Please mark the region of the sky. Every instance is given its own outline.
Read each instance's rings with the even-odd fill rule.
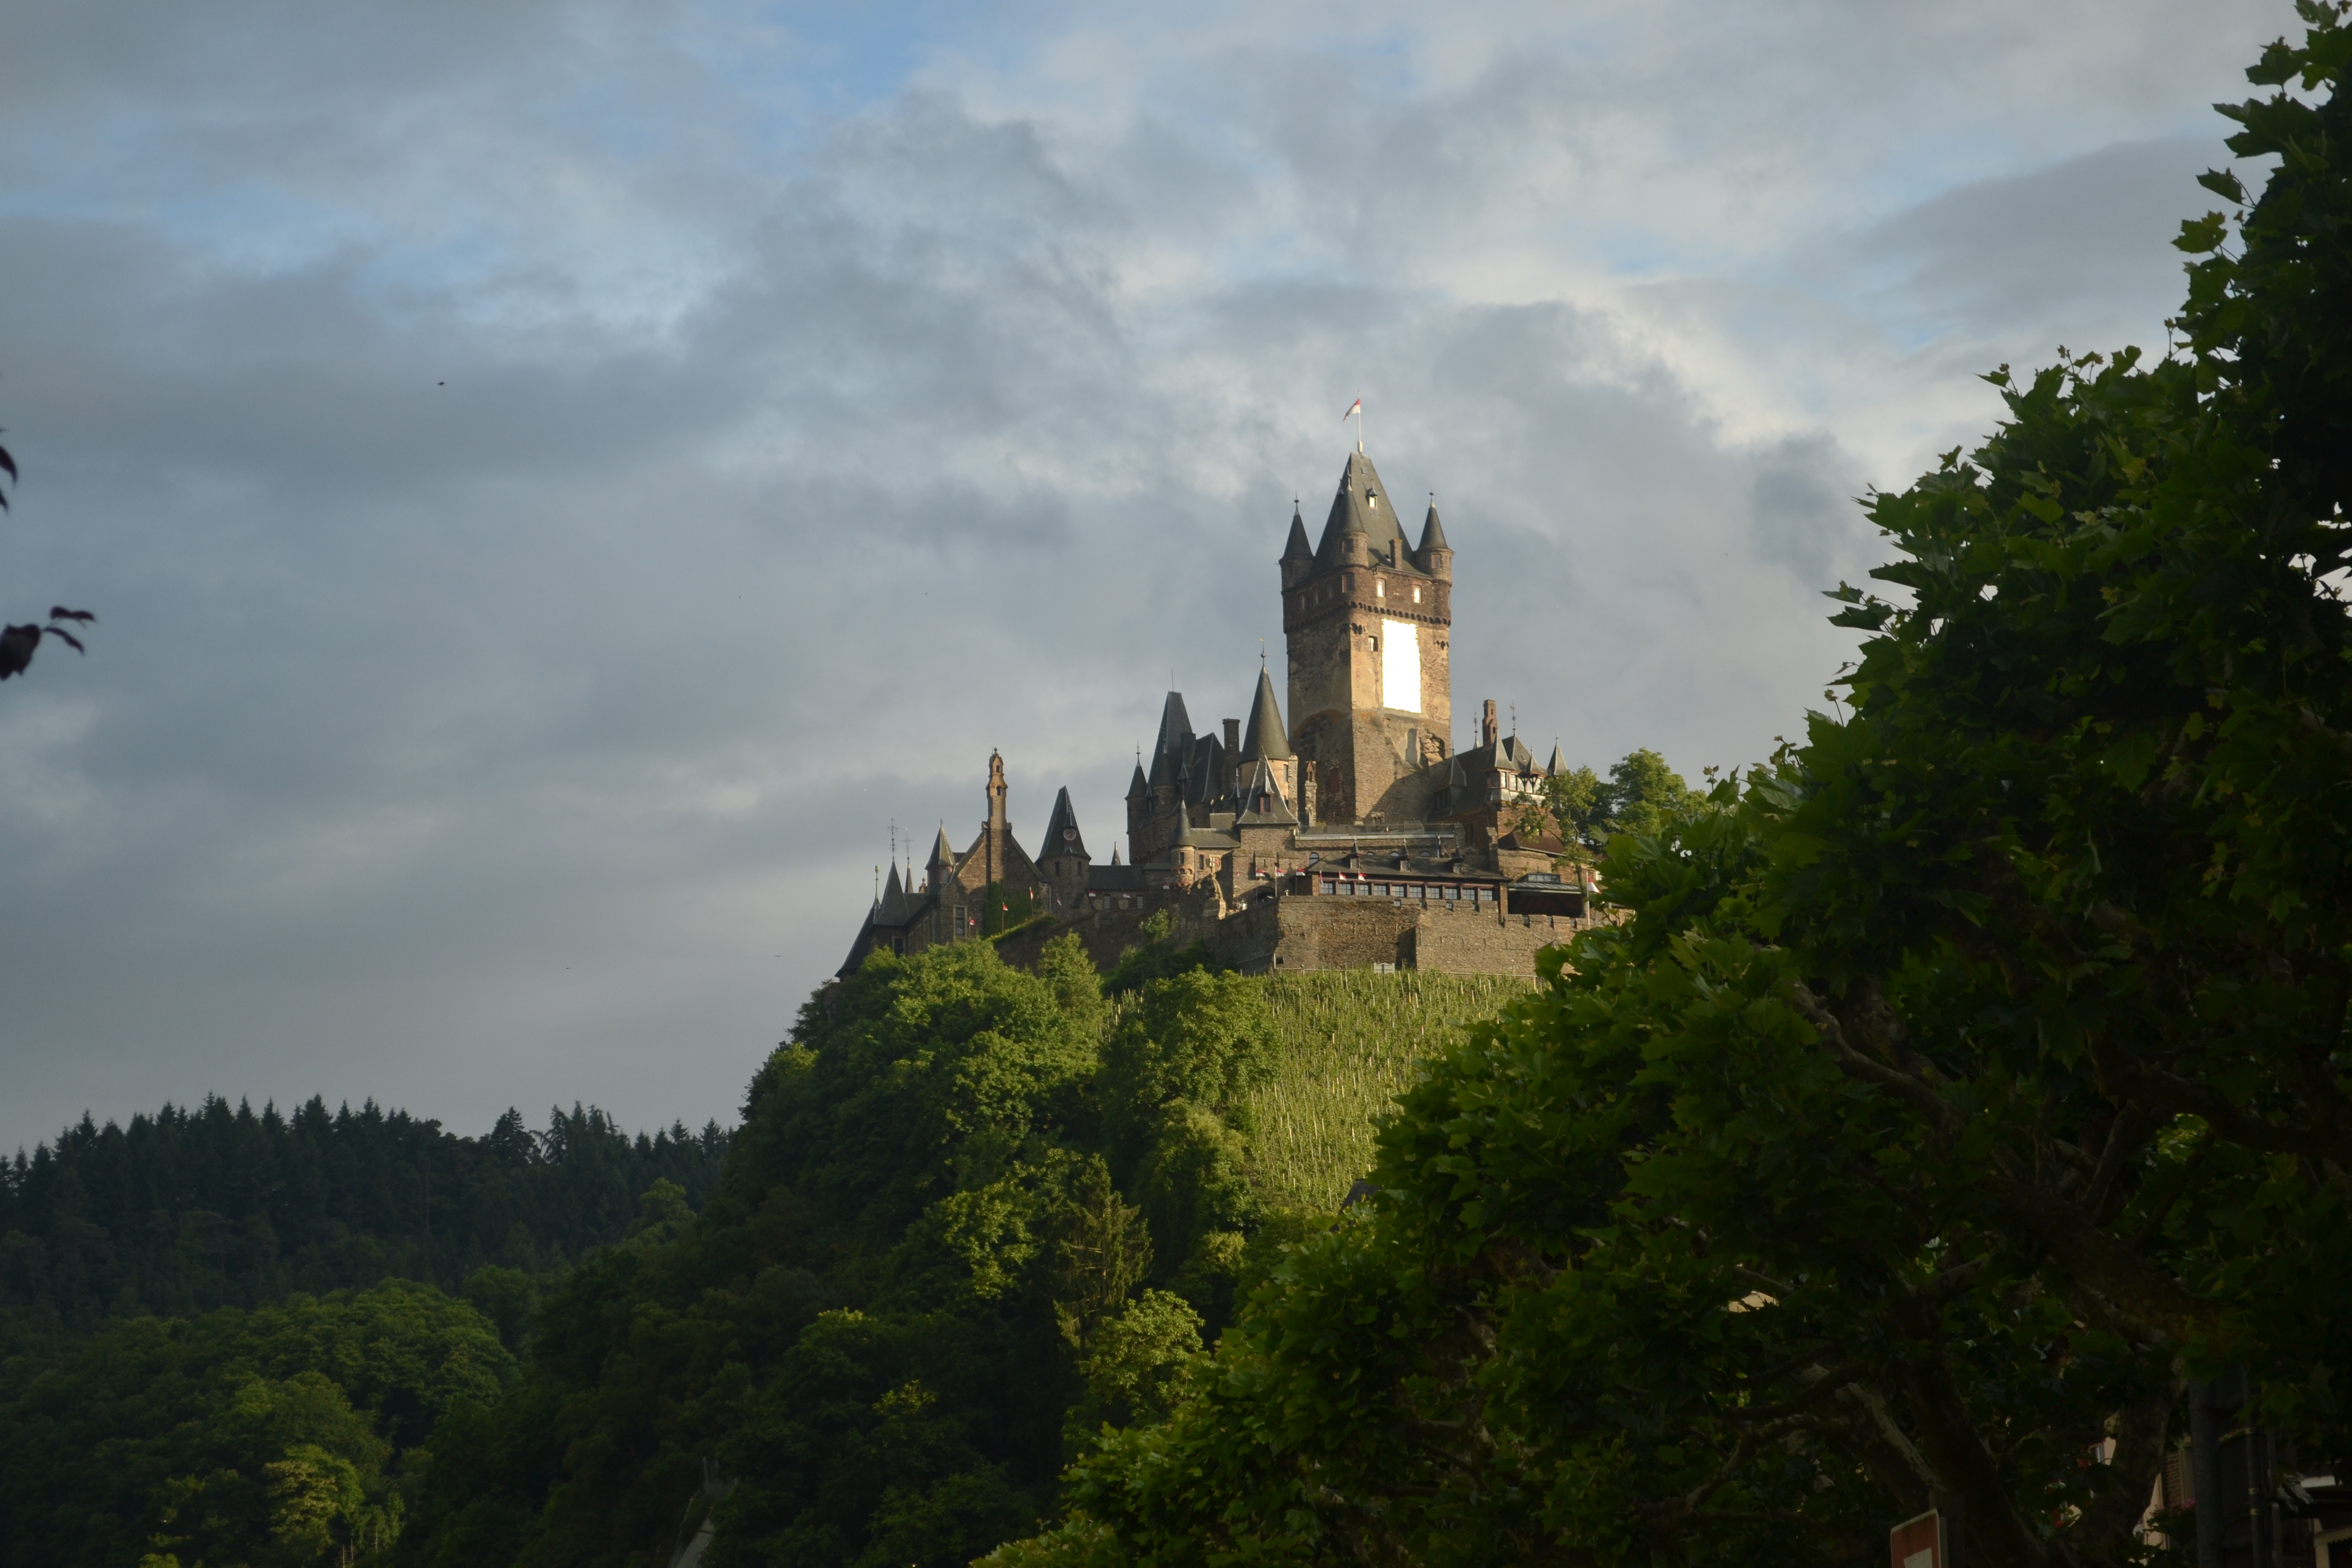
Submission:
[[[2159,353],[2181,288],[2176,225],[2213,205],[2193,176],[2228,160],[2212,102],[2248,96],[2242,68],[2294,21],[2284,0],[1448,4],[690,3],[6,0],[0,100],[0,436],[23,471],[0,527],[0,615],[94,610],[87,658],[53,644],[0,693],[0,1152],[171,1100],[381,1101],[474,1133],[508,1108],[599,1103],[629,1126],[734,1120],[749,1077],[848,948],[888,853],[977,832],[991,749],[1003,752],[1016,829],[1032,843],[1065,784],[1099,855],[1171,680],[1200,725],[1245,712],[1261,648],[1282,660],[1276,565],[1295,497],[1318,529],[1353,438],[1339,412],[1361,396],[1368,450],[1398,496],[1434,493],[1455,552],[1455,740],[1491,696],[1535,747],[1596,766],[1645,745],[1685,773],[1751,763],[1800,727],[1853,646],[1818,595],[1885,558],[1855,501],[1990,431],[2000,406],[1979,372],[2132,342]]]

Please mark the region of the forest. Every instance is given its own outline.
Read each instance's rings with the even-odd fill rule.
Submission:
[[[481,1138],[462,1138],[402,1111],[344,1106],[332,1112],[317,1098],[288,1113],[212,1100],[99,1127],[89,1118],[0,1167],[0,1314],[35,1331],[85,1331],[109,1317],[151,1313],[184,1316],[221,1306],[255,1307],[298,1290],[317,1293],[403,1277],[455,1291],[485,1268],[534,1275],[551,1273],[625,1233],[641,1196],[657,1179],[676,1183],[698,1203],[713,1184],[729,1138],[715,1121],[695,1134],[679,1126],[632,1139],[594,1108],[551,1111],[546,1130],[533,1132],[511,1109]]]

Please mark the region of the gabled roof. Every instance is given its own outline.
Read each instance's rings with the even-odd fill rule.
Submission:
[[[1319,566],[1331,567],[1340,559],[1340,538],[1347,533],[1364,533],[1373,558],[1385,562],[1393,553],[1396,570],[1418,573],[1409,557],[1410,547],[1397,521],[1392,500],[1367,456],[1351,452],[1344,468],[1316,556]]]
[[[1290,760],[1296,756],[1286,738],[1269,671],[1262,665],[1260,679],[1247,721],[1244,727],[1240,759],[1245,763],[1265,759]]]
[[[1064,786],[1058,793],[1046,829],[1041,853],[1044,858],[1067,855],[1089,859],[1081,837],[1068,790]]]
[[[1244,781],[1241,795],[1242,810],[1235,819],[1235,826],[1297,826],[1297,818],[1285,801],[1273,770],[1265,761],[1255,763]]]
[[[1193,734],[1181,693],[1171,690],[1167,694],[1149,778],[1150,784],[1155,786],[1174,782],[1177,771],[1191,745]]]
[[[1525,773],[1536,769],[1536,760],[1531,751],[1514,734],[1491,743],[1457,753],[1454,765],[1473,775],[1496,771]]]
[[[1451,550],[1441,524],[1433,494],[1425,520],[1418,552],[1424,555],[1433,549]]]
[[[1308,542],[1302,516],[1296,502],[1285,550],[1277,563],[1286,564],[1294,561],[1312,559],[1313,552]]]

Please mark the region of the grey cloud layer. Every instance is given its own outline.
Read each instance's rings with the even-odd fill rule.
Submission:
[[[1588,40],[1522,37],[1506,12],[1368,65],[1300,18],[1203,23],[1188,47],[1226,66],[1185,95],[1111,89],[1151,75],[1150,36],[1050,21],[996,68],[944,40],[911,86],[834,110],[791,34],[722,10],[454,6],[436,26],[258,6],[148,27],[105,5],[36,9],[1,74],[1,412],[27,477],[0,544],[11,614],[70,598],[105,617],[89,659],[50,653],[0,701],[0,1147],[173,1096],[373,1095],[478,1127],[508,1103],[597,1099],[633,1121],[729,1114],[751,1067],[849,938],[888,826],[970,836],[988,749],[1003,746],[1029,829],[1064,782],[1107,853],[1129,763],[1171,669],[1202,720],[1243,708],[1261,637],[1280,657],[1272,566],[1294,491],[1318,522],[1342,452],[1337,410],[1362,393],[1382,471],[1401,493],[1436,489],[1460,553],[1455,700],[1516,702],[1529,733],[1594,763],[1652,743],[1686,768],[1750,760],[1792,726],[1845,651],[1813,591],[1874,558],[1849,500],[1990,405],[1936,406],[1914,434],[1846,436],[1839,415],[1917,384],[1922,353],[1964,362],[2017,328],[2068,337],[2087,310],[2153,321],[2171,301],[2138,232],[2174,207],[2194,143],[2109,144],[2181,120],[2175,77],[2104,79],[2074,153],[1843,222],[1730,214],[1724,245],[1691,241],[1740,171],[1784,170],[1836,128],[1800,118],[1728,164],[1706,151],[1785,116],[1785,90],[1723,63],[1733,45],[1627,41],[1644,16],[1592,13]],[[1645,110],[1622,89],[1675,49],[1718,74]],[[1758,395],[1775,361],[1847,364],[1835,396]],[[1056,88],[1066,54],[1103,58],[1085,92]],[[1845,14],[1822,11],[1775,46],[1794,52]]]

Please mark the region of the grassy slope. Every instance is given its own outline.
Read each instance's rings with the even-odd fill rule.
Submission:
[[[1252,1180],[1265,1202],[1279,1207],[1335,1210],[1350,1186],[1372,1164],[1374,1124],[1414,1076],[1416,1064],[1438,1054],[1456,1035],[1463,1021],[1493,1016],[1507,1000],[1528,990],[1528,983],[1509,977],[1346,970],[1274,975],[1265,982],[1277,1021],[1282,1064],[1275,1079],[1249,1099]]]

